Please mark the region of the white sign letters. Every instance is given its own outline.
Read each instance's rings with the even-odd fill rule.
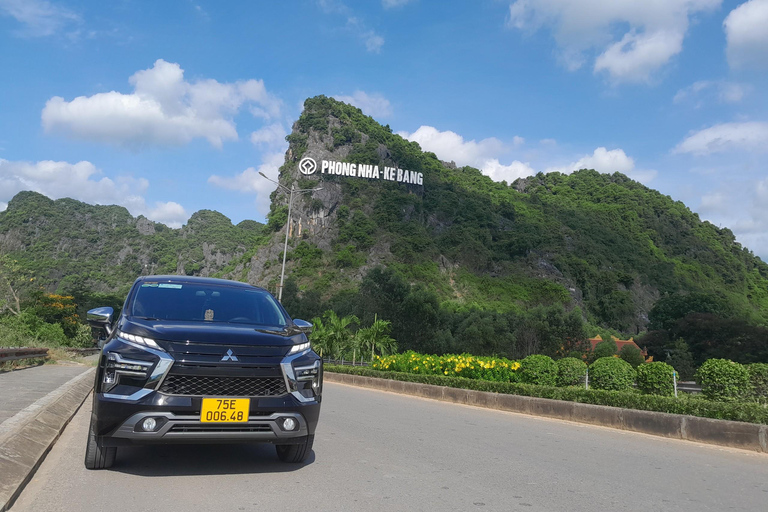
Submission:
[[[372,179],[380,179],[402,183],[418,185],[423,185],[423,174],[398,168],[384,166],[381,170],[378,165],[358,164],[354,163],[322,160],[319,169],[321,174],[325,174],[352,177]],[[306,175],[314,174],[318,169],[317,163],[313,158],[305,157],[299,163],[299,168],[300,172]]]

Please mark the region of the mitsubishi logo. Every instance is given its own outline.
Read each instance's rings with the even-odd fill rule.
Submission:
[[[238,360],[237,356],[235,355],[231,349],[228,349],[228,350],[224,356],[222,357],[221,361],[232,361],[237,362]]]

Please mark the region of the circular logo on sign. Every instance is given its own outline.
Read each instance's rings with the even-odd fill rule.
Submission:
[[[316,172],[317,166],[316,161],[309,157],[304,157],[299,163],[299,169],[302,174],[306,175],[310,175]]]

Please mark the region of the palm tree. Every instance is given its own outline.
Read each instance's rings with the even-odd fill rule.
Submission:
[[[355,315],[351,315],[340,318],[334,311],[330,310],[324,313],[324,317],[326,322],[324,326],[327,330],[327,349],[331,357],[335,359],[339,358],[343,352],[351,346],[351,342],[354,337],[353,333],[349,329],[351,325],[359,323],[359,319]]]
[[[382,356],[383,355],[397,351],[397,342],[389,336],[391,325],[391,321],[379,320],[376,315],[373,324],[369,327],[360,329],[357,334],[361,347],[371,351],[371,360],[374,358],[377,347]]]
[[[324,352],[329,353],[329,333],[328,326],[325,325],[321,317],[316,317],[312,319],[313,329],[309,337],[310,340],[315,351],[322,357]]]

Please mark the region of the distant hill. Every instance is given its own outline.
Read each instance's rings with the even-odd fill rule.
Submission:
[[[289,146],[279,179],[283,185],[323,189],[294,198],[284,303],[292,313],[310,317],[328,307],[367,318],[375,313],[393,318],[393,332],[411,340],[403,346],[417,346],[419,336],[435,337],[429,346],[435,351],[462,348],[465,339],[486,340],[481,324],[494,324],[493,333],[515,332],[515,343],[521,343],[520,324],[531,321],[529,312],[542,307],[538,325],[570,321],[564,315],[574,312],[595,329],[635,334],[648,328],[650,311],[660,298],[698,293],[715,297],[736,317],[759,327],[768,324],[768,266],[736,241],[731,231],[701,220],[685,206],[618,173],[608,175],[585,169],[571,174],[541,174],[511,183],[496,183],[476,169],[446,163],[363,114],[359,109],[323,96],[308,99],[288,138]],[[115,206],[93,206],[69,199],[53,201],[33,192],[20,192],[0,215],[0,253],[13,256],[48,289],[64,291],[78,283],[100,291],[124,291],[136,276],[147,273],[173,273],[230,277],[277,290],[287,212],[287,193],[275,191],[266,226],[249,220],[235,226],[220,213],[205,210],[195,213],[184,227],[176,231]],[[378,168],[378,178],[335,174],[323,165],[361,169],[369,177]],[[299,163],[308,157],[318,166],[312,175],[300,172]],[[385,167],[408,171],[405,178],[385,179]],[[472,316],[484,319],[474,321],[476,334],[467,334]],[[548,320],[555,307],[564,313]],[[477,350],[495,351],[493,344]]]
[[[183,228],[176,230],[142,217],[134,218],[124,207],[91,205],[70,199],[53,200],[34,192],[20,192],[9,203],[7,210],[0,213],[0,253],[12,256],[36,279],[35,286],[42,285],[47,291],[66,290],[78,285],[85,285],[99,292],[126,291],[137,276],[152,273],[173,273],[208,276],[221,271],[254,249],[263,239],[263,224],[252,221],[244,221],[236,226],[225,216],[215,211],[203,210],[195,213]]]

